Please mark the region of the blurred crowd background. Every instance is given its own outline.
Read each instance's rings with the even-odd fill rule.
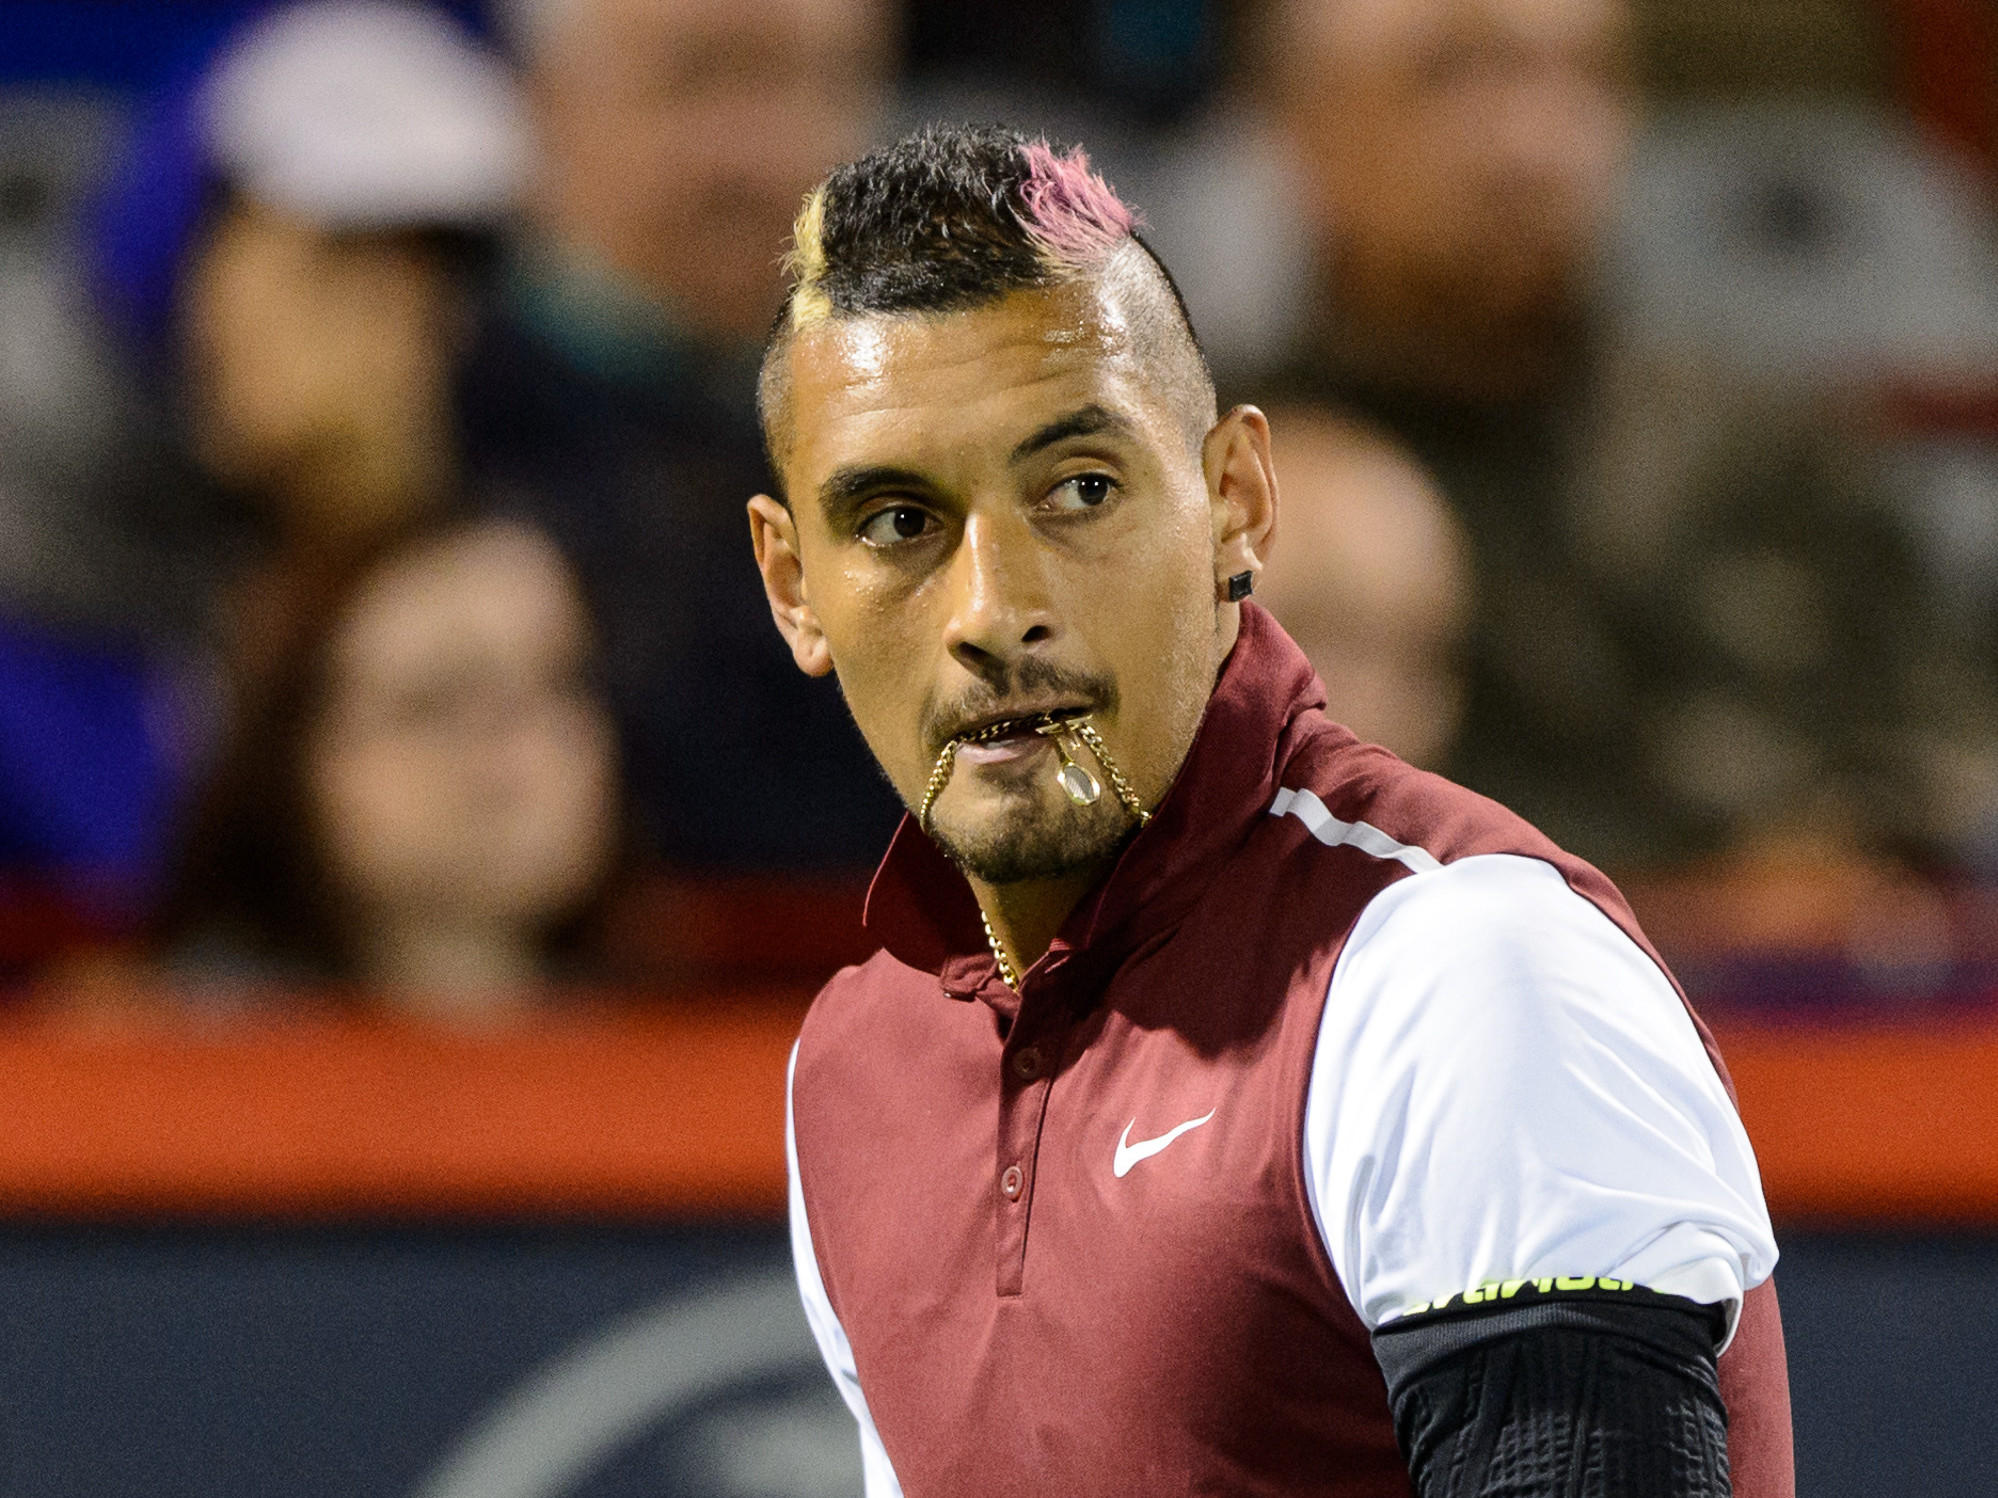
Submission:
[[[1513,806],[1617,878],[1728,1048],[1776,1214],[1803,1492],[1989,1494],[1998,1330],[1998,447],[1998,14],[1989,0],[0,0],[0,1081],[0,1495],[831,1498],[859,1487],[852,1430],[798,1314],[782,1219],[782,1070],[806,995],[866,946],[860,898],[898,812],[831,686],[794,671],[760,596],[742,506],[766,481],[751,392],[793,211],[827,168],[926,119],[998,120],[1086,144],[1180,278],[1224,395],[1271,412],[1283,523],[1261,596],[1313,657],[1337,718]]]
[[[1179,277],[1227,400],[1271,411],[1284,519],[1264,598],[1320,668],[1335,718],[1508,804],[1617,877],[1688,976],[1816,1001],[1970,986],[1998,953],[1998,25],[1987,0],[1210,0],[315,0],[277,5],[16,0],[0,9],[0,979],[27,1004],[165,1003],[224,1012],[313,1002],[487,1015],[581,988],[646,992],[848,955],[861,886],[898,813],[830,684],[797,675],[769,622],[749,553],[742,501],[766,484],[752,401],[755,357],[782,291],[777,260],[802,193],[831,166],[923,119],[996,119],[1086,144]]]

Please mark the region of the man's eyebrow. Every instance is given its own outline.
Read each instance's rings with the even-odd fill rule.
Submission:
[[[1090,404],[1051,421],[1021,441],[1011,452],[1009,462],[1017,463],[1063,440],[1108,432],[1123,436],[1134,435],[1136,428],[1131,421],[1099,404]]]
[[[836,468],[818,487],[818,499],[822,512],[829,524],[836,526],[868,498],[885,490],[904,490],[916,493],[926,493],[934,487],[930,480],[914,470],[885,465],[870,465]]]

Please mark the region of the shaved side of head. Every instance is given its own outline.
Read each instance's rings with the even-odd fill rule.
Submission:
[[[1131,352],[1147,370],[1149,384],[1176,415],[1195,453],[1217,415],[1213,382],[1184,303],[1167,268],[1137,234],[1143,220],[1091,167],[1086,154],[998,128],[929,127],[841,169],[810,194],[796,222],[786,265],[793,283],[765,350],[759,385],[759,411],[773,466],[780,474],[789,439],[789,353],[798,335],[829,320],[944,316],[997,302],[1008,296],[1095,280],[1131,330]]]

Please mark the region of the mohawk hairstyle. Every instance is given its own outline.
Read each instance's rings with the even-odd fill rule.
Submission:
[[[1094,169],[1080,146],[1061,148],[1000,126],[928,126],[837,170],[809,195],[796,221],[785,267],[793,282],[766,349],[758,404],[775,466],[774,420],[783,402],[782,354],[793,334],[829,317],[959,312],[995,302],[1016,291],[1043,289],[1105,271],[1133,246],[1166,294],[1158,327],[1192,377],[1196,402],[1206,413],[1201,432],[1212,422],[1212,384],[1182,296],[1165,266],[1137,234],[1143,220]]]
[[[786,267],[794,278],[787,318],[793,328],[826,315],[956,310],[997,299],[1010,291],[1049,285],[1099,268],[1135,234],[1141,220],[1098,175],[1079,146],[1064,151],[1000,127],[950,129],[931,126],[835,172],[809,196],[796,222]]]

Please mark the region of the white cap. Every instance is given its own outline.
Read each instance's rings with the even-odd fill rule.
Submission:
[[[527,127],[518,93],[506,67],[437,10],[397,0],[306,0],[255,23],[221,57],[208,81],[204,102],[208,146],[223,175],[252,198],[331,226],[362,229],[413,226],[488,226],[505,217],[521,193],[529,158]]]

